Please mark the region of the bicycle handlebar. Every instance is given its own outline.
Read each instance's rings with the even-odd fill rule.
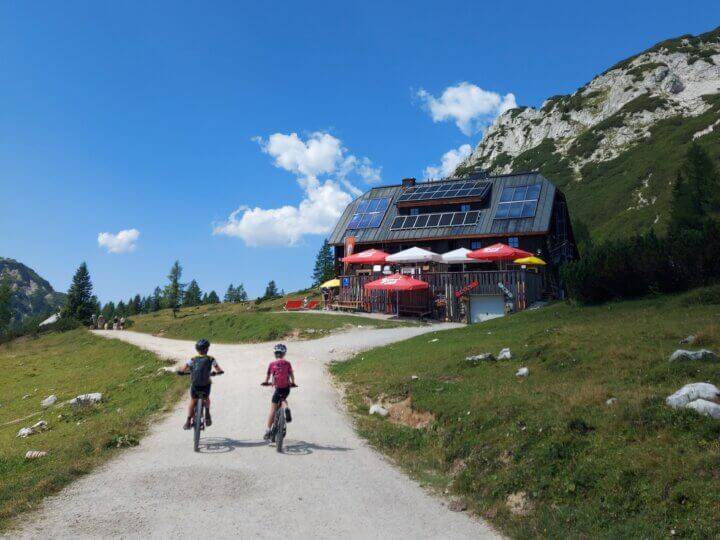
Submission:
[[[188,376],[192,374],[191,372],[181,371],[177,371],[176,373],[181,376]],[[211,372],[210,375],[211,377],[216,376],[222,375],[225,372]]]
[[[272,386],[272,383],[268,382],[263,382],[259,384],[262,386]],[[296,384],[291,384],[290,387],[292,388],[296,388],[299,386]]]

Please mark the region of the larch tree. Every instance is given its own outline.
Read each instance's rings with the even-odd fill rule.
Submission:
[[[327,239],[325,239],[316,257],[316,260],[312,276],[313,286],[317,286],[335,277],[335,273],[334,258],[331,247],[328,243]]]
[[[174,317],[176,317],[182,303],[184,284],[180,283],[180,279],[182,275],[182,268],[178,260],[176,260],[172,267],[168,276],[169,283],[165,287],[165,292],[164,296],[166,307],[171,309]]]

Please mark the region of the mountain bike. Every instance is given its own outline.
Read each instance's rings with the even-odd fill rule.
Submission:
[[[288,407],[287,399],[283,399],[280,403],[274,417],[273,423],[270,429],[271,433],[271,442],[276,443],[276,452],[282,452],[284,439],[287,432],[286,411]],[[272,383],[261,383],[262,386],[272,386]],[[297,385],[293,384],[292,383],[291,388],[297,388]]]
[[[198,396],[195,407],[195,412],[192,424],[193,428],[194,442],[193,447],[195,452],[199,451],[200,434],[205,428],[205,410],[204,401],[208,396],[203,392],[197,392]],[[191,372],[179,372],[180,375],[191,375]],[[217,375],[221,375],[221,373],[214,373],[214,372],[209,375],[213,377]]]

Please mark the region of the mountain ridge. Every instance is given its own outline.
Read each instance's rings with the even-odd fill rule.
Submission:
[[[18,321],[28,316],[45,314],[58,309],[63,305],[66,295],[55,291],[49,282],[43,278],[35,271],[21,262],[11,258],[0,257],[0,278],[9,276],[12,290],[12,298],[11,311],[13,320]]]
[[[516,170],[538,169],[567,195],[572,218],[586,223],[595,238],[616,237],[654,228],[663,232],[668,222],[672,187],[683,156],[691,142],[699,142],[716,159],[720,157],[720,75],[720,27],[697,36],[686,35],[663,41],[614,65],[571,94],[550,97],[539,108],[518,107],[505,112],[489,127],[471,155],[457,168],[456,175],[463,176],[478,166],[500,174]]]

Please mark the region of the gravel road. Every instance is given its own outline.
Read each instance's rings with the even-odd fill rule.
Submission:
[[[328,360],[345,358],[354,352],[402,340],[419,334],[452,327],[448,325],[386,329],[358,329],[317,340],[289,343],[288,359],[293,363],[299,386],[289,397],[294,419],[288,428],[285,453],[281,455],[262,441],[271,390],[258,386],[272,357],[270,344],[214,345],[210,349],[227,373],[214,381],[212,395],[213,425],[204,432],[199,454],[192,451],[192,433],[181,429],[185,416],[185,400],[154,426],[138,447],[122,452],[118,457],[45,501],[38,511],[20,517],[19,527],[8,534],[14,538],[190,538],[449,538],[499,538],[498,534],[482,521],[448,510],[440,500],[429,494],[365,444],[354,431],[325,367]],[[123,340],[176,361],[193,355],[193,343],[126,331],[97,331],[97,335]]]

